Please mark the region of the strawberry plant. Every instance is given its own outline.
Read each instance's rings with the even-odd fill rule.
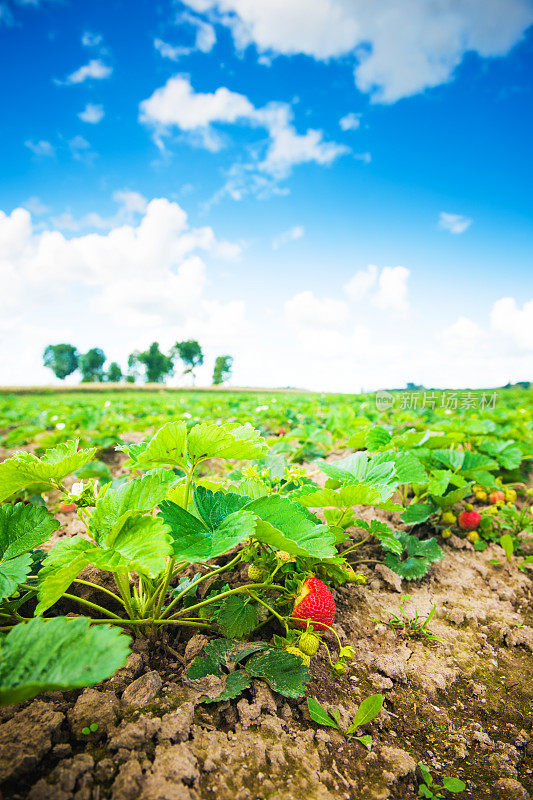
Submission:
[[[355,715],[350,725],[345,730],[341,725],[341,718],[339,710],[334,707],[327,710],[315,699],[311,697],[307,699],[309,713],[312,719],[319,724],[335,728],[341,732],[347,739],[354,738],[370,750],[372,746],[372,736],[368,735],[355,735],[357,730],[372,721],[379,713],[383,705],[383,696],[380,694],[375,694],[364,699],[357,710]]]

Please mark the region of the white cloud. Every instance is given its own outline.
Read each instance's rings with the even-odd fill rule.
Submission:
[[[351,300],[356,302],[364,298],[375,285],[378,277],[378,266],[370,264],[365,269],[357,271],[344,287],[345,290]]]
[[[36,142],[32,140],[27,140],[24,144],[35,156],[42,157],[53,157],[55,154],[55,149],[49,141],[45,140],[40,140]]]
[[[392,311],[403,312],[407,310],[409,306],[408,299],[408,281],[410,274],[410,270],[402,266],[386,267],[380,273],[378,281],[378,289],[371,302],[377,307],[383,310]]]
[[[318,299],[311,290],[305,290],[284,303],[286,321],[293,325],[317,328],[338,328],[346,321],[349,311],[345,302],[329,298]]]
[[[196,93],[186,75],[175,75],[140,104],[140,121],[152,127],[154,131],[156,144],[164,150],[163,137],[170,135],[172,129],[177,128],[190,136],[189,141],[215,151],[224,145],[218,133],[212,126],[216,124],[238,124],[267,129],[269,136],[265,147],[256,148],[252,156],[252,161],[245,163],[240,162],[230,169],[227,183],[222,192],[237,200],[250,191],[258,193],[267,189],[272,190],[276,182],[288,176],[293,166],[297,164],[313,162],[322,165],[329,165],[341,155],[349,152],[349,148],[341,144],[325,141],[321,130],[308,129],[304,134],[299,134],[294,127],[292,109],[287,104],[271,102],[262,108],[256,109],[246,96],[220,86],[214,93]],[[262,177],[260,173],[266,173],[267,178]]]
[[[187,77],[179,75],[170,78],[165,85],[154,92],[151,97],[140,103],[140,118],[142,122],[165,127],[174,126],[186,131],[208,127],[212,122],[232,123],[241,117],[249,117],[253,112],[253,106],[245,96],[231,91],[224,87],[220,87],[213,93],[196,93]]]
[[[190,53],[190,48],[179,46],[174,46],[158,38],[154,39],[154,47],[159,52],[162,57],[173,61],[177,61],[181,57]]]
[[[274,238],[272,242],[272,249],[277,250],[286,243],[297,240],[303,237],[305,233],[304,227],[300,225],[296,225],[286,230]]]
[[[86,123],[95,124],[99,123],[104,117],[104,109],[102,105],[98,104],[87,103],[87,104],[84,110],[78,114],[79,118]]]
[[[472,51],[485,58],[503,56],[513,47],[533,21],[533,8],[529,0],[468,0],[460,4],[455,0],[441,0],[437,3],[426,0],[383,0],[378,6],[365,0],[276,0],[261,3],[255,0],[184,0],[195,12],[207,14],[212,21],[229,27],[239,50],[253,43],[260,53],[289,55],[304,54],[320,60],[350,56],[353,60],[355,82],[360,91],[370,94],[374,101],[388,103],[449,81],[466,53]]]
[[[97,155],[94,151],[92,151],[90,143],[81,135],[77,135],[68,141],[68,145],[72,156],[75,160],[87,163],[91,163]]]
[[[522,308],[518,307],[516,300],[510,297],[500,299],[494,303],[491,313],[491,327],[493,331],[509,339],[517,347],[523,350],[533,351],[533,299],[525,302]]]
[[[187,12],[184,12],[176,17],[176,24],[188,26],[192,26],[194,33],[194,42],[192,46],[174,46],[158,38],[154,39],[154,46],[158,51],[162,57],[175,61],[182,57],[187,56],[197,51],[207,53],[211,51],[216,42],[216,35],[214,27],[210,24],[198,17],[194,16]]]
[[[98,47],[102,44],[103,40],[102,35],[98,34],[88,31],[83,33],[81,41],[83,46],[91,48],[94,47]]]
[[[82,83],[88,80],[99,80],[109,78],[113,71],[111,67],[105,64],[99,59],[91,59],[88,63],[82,66],[67,76],[63,81],[58,80],[54,81],[59,85],[74,85]]]
[[[460,234],[465,232],[469,228],[473,221],[472,219],[462,215],[444,212],[441,212],[439,216],[439,227],[441,230],[445,230],[453,234]]]
[[[342,117],[339,121],[339,125],[343,131],[351,130],[359,130],[361,123],[361,114],[351,112]]]
[[[470,357],[479,355],[481,349],[487,344],[487,335],[478,324],[465,316],[461,316],[457,321],[443,330],[438,336],[444,347],[451,355],[455,355],[463,357]]]
[[[51,210],[47,205],[42,202],[40,198],[36,196],[32,196],[24,203],[24,207],[36,216],[41,216],[45,214]]]

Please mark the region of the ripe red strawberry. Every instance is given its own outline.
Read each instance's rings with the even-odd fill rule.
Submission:
[[[481,520],[481,516],[477,511],[472,510],[470,511],[464,511],[459,514],[458,521],[459,527],[463,530],[467,531],[471,531],[476,530]]]
[[[295,601],[292,616],[298,627],[305,629],[308,621],[311,621],[311,627],[317,629],[324,628],[324,625],[331,626],[334,620],[336,607],[334,599],[328,587],[320,580],[314,577],[305,580],[298,596]]]
[[[499,502],[504,502],[505,500],[505,493],[502,491],[494,491],[489,494],[489,502],[494,505],[495,504]]]
[[[67,504],[64,503],[60,505],[59,510],[64,513],[69,513],[75,511],[76,511],[77,507],[75,503],[71,503]]]

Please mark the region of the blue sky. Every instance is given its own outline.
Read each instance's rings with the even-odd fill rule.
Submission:
[[[378,12],[363,0],[229,0],[145,1],[0,0],[0,56],[4,115],[0,133],[0,278],[8,289],[0,299],[1,383],[39,383],[51,380],[40,359],[47,343],[68,340],[83,350],[95,345],[124,364],[128,353],[157,339],[164,348],[181,338],[199,338],[208,356],[200,381],[209,382],[214,356],[227,351],[235,356],[235,385],[296,385],[317,389],[354,391],[401,385],[410,380],[436,386],[485,386],[530,378],[533,366],[532,171],[533,2],[529,0],[472,0],[468,3],[383,0]]]

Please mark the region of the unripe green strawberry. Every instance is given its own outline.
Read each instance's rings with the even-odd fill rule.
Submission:
[[[453,512],[449,511],[447,511],[442,514],[442,522],[447,525],[451,525],[455,524],[457,520],[456,516]]]
[[[446,539],[447,538],[451,537],[452,533],[451,529],[447,528],[441,531],[441,536]]]
[[[470,511],[469,512],[473,510],[473,505],[470,503],[465,503],[464,506],[466,511]]]
[[[513,503],[515,502],[517,498],[517,494],[515,490],[512,488],[510,488],[505,491],[505,500],[509,503]]]
[[[333,667],[333,670],[336,674],[341,675],[345,675],[347,672],[347,668],[345,664],[341,661],[337,661]]]
[[[483,490],[479,490],[475,492],[475,496],[478,501],[482,502],[486,502],[487,498],[487,493]]]
[[[248,568],[248,577],[251,581],[256,582],[260,582],[264,577],[264,573],[261,568],[254,564],[250,564]]]
[[[285,551],[279,550],[276,554],[277,558],[284,562],[288,562],[295,561],[295,558],[289,553]]]
[[[477,542],[480,539],[479,534],[475,529],[474,531],[470,531],[467,535],[468,540],[473,543]]]
[[[297,647],[291,646],[285,647],[286,651],[300,658],[305,665],[309,666],[311,662],[311,657],[305,653]]]
[[[310,633],[304,633],[300,638],[298,644],[300,650],[309,656],[314,656],[319,648],[320,642],[319,638],[315,635]]]

